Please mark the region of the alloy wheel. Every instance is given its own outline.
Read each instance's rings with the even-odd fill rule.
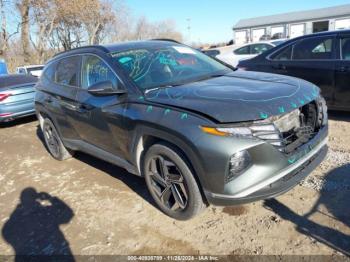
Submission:
[[[184,178],[179,169],[171,160],[165,157],[160,155],[156,155],[150,160],[149,165],[147,170],[151,179],[151,188],[154,193],[163,206],[173,211],[179,211],[183,210],[187,207],[188,199],[188,193]]]
[[[58,140],[56,131],[53,129],[51,125],[46,124],[44,127],[44,134],[47,145],[49,150],[54,156],[58,156],[59,152],[59,140]]]

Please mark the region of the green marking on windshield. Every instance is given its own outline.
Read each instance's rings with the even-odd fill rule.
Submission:
[[[291,106],[294,108],[297,108],[297,104],[293,102],[291,102]]]
[[[283,107],[278,107],[280,113],[284,113],[285,111],[284,107],[282,106]]]
[[[181,120],[187,119],[188,118],[188,114],[186,113],[182,113],[181,116]]]
[[[132,58],[130,57],[123,57],[118,60],[118,61],[123,64],[128,62],[132,60]]]
[[[303,105],[305,104],[305,101],[303,99],[299,99],[300,104]]]
[[[166,109],[164,112],[164,115],[166,115],[170,113],[172,111],[170,109]]]
[[[153,110],[153,106],[148,106],[147,109],[147,113],[151,112]]]

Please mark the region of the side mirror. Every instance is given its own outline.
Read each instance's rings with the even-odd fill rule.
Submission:
[[[97,96],[104,96],[113,95],[122,94],[126,93],[126,90],[122,89],[118,89],[114,88],[113,83],[110,81],[104,81],[93,84],[89,87],[88,87],[87,91],[91,94]]]

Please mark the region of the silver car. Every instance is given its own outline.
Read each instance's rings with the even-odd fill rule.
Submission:
[[[34,87],[38,79],[36,77],[28,75],[4,75],[0,77],[0,122],[6,122],[22,117],[35,114],[34,105],[34,101],[35,91]]]

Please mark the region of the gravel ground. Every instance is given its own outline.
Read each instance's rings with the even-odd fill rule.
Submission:
[[[277,255],[288,254],[296,255],[323,254],[350,254],[350,217],[348,212],[350,195],[350,114],[340,113],[332,113],[330,123],[330,150],[326,160],[304,181],[289,192],[274,200],[262,201],[242,206],[228,207],[210,207],[197,217],[189,221],[183,222],[176,221],[162,214],[154,205],[141,178],[132,175],[117,167],[80,153],[70,160],[58,162],[51,158],[43,146],[35,119],[31,118],[0,126],[0,226],[1,230],[0,247],[0,254],[7,255],[30,253],[89,255],[126,254],[269,254]]]

